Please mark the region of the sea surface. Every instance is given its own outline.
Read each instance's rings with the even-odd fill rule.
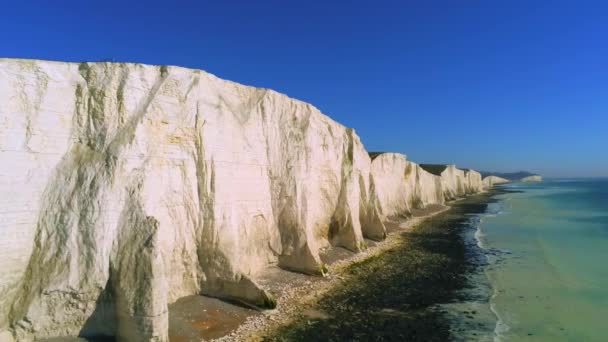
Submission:
[[[537,183],[514,183],[503,186],[505,191],[495,195],[495,202],[489,204],[485,213],[471,218],[478,228],[472,234],[485,261],[471,280],[477,285],[468,290],[472,294],[470,302],[450,304],[451,312],[463,311],[474,312],[475,325],[464,325],[461,320],[454,319],[454,334],[466,340],[513,341],[608,341],[608,179],[555,179]]]

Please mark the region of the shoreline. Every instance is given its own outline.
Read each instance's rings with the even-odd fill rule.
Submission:
[[[217,342],[229,342],[246,340],[251,341],[262,341],[264,332],[265,334],[293,320],[297,315],[298,309],[309,305],[344,280],[343,274],[349,266],[385,252],[395,247],[400,233],[414,229],[425,220],[449,210],[452,206],[446,205],[440,209],[419,216],[415,216],[397,223],[399,230],[394,230],[388,234],[385,240],[379,241],[371,241],[372,245],[362,252],[340,260],[328,265],[329,274],[325,277],[305,276],[310,278],[306,285],[288,288],[277,300],[277,306],[274,310],[260,311],[261,315],[251,316],[233,332],[226,336],[210,340]]]
[[[498,295],[499,289],[492,282],[489,272],[489,268],[497,262],[491,259],[491,248],[483,241],[484,233],[482,229],[483,218],[495,216],[502,214],[504,208],[501,207],[499,211],[490,213],[486,209],[486,213],[482,215],[474,236],[477,247],[483,255],[484,260],[486,264],[481,266],[483,275],[487,281],[491,289],[491,292],[488,299],[488,306],[491,313],[495,319],[495,323],[493,331],[493,341],[500,341],[503,334],[509,330],[509,326],[504,322],[497,310],[494,300]],[[499,195],[507,193],[501,186],[500,190],[495,190],[495,194]],[[502,201],[494,197],[494,199],[497,203]]]
[[[493,290],[489,305],[497,319],[494,329],[494,341],[509,340],[525,341],[590,340],[603,340],[606,335],[606,326],[602,320],[608,308],[600,304],[608,297],[602,284],[606,283],[607,273],[599,260],[608,253],[605,234],[606,218],[601,215],[608,207],[600,199],[606,198],[608,183],[591,180],[564,183],[558,180],[539,185],[515,184],[504,188],[504,194],[495,197],[498,202],[489,206],[488,215],[481,227],[489,261],[486,274]]]
[[[463,203],[481,204],[485,208],[494,194],[491,190],[481,193],[471,195],[465,198],[453,201],[440,208],[435,207],[432,212],[416,213],[408,219],[388,222],[394,228],[384,241],[372,242],[372,246],[368,248],[363,252],[337,261],[327,266],[330,270],[328,277],[311,277],[301,285],[290,287],[288,283],[283,285],[288,287],[285,292],[278,296],[278,304],[275,310],[263,311],[259,314],[248,317],[238,328],[228,335],[212,340],[220,342],[239,341],[245,340],[252,341],[281,340],[283,339],[274,335],[280,334],[281,329],[298,324],[303,319],[313,321],[322,321],[332,317],[316,306],[328,295],[341,287],[347,286],[354,277],[350,272],[353,267],[375,259],[381,259],[385,253],[398,249],[404,243],[411,243],[405,234],[413,234],[433,218],[450,215],[440,215],[450,212]],[[466,217],[465,213],[457,213],[454,215],[463,221]],[[390,308],[386,312],[392,312]]]
[[[496,309],[494,300],[501,291],[492,280],[489,272],[503,261],[505,257],[504,252],[488,245],[484,238],[486,234],[483,228],[485,220],[502,214],[504,210],[501,195],[520,192],[515,190],[499,186],[492,189],[492,193],[485,202],[487,206],[485,211],[478,214],[475,223],[471,225],[471,231],[464,232],[465,242],[468,246],[470,268],[467,271],[468,280],[463,292],[459,297],[457,302],[444,305],[450,311],[453,327],[454,339],[461,340],[500,341],[503,334],[510,329]],[[475,312],[474,319],[468,314]]]
[[[480,216],[480,221],[475,232],[474,237],[478,249],[483,257],[484,263],[479,270],[490,287],[491,291],[488,297],[488,307],[495,321],[494,328],[492,329],[493,341],[501,341],[504,334],[508,332],[511,328],[501,316],[496,307],[495,300],[501,291],[493,281],[490,275],[491,269],[503,260],[504,256],[501,256],[502,251],[496,251],[483,240],[486,235],[482,229],[482,224],[485,218],[495,217],[504,213],[504,204],[501,204],[498,211],[490,212],[486,209],[486,213]],[[506,188],[501,185],[493,190],[494,194],[488,204],[493,203],[500,203],[504,201],[496,196],[523,192],[519,190]]]

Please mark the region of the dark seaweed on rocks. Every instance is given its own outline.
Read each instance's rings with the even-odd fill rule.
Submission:
[[[428,219],[411,231],[402,233],[398,247],[381,254],[352,265],[344,282],[326,294],[309,310],[318,314],[308,315],[306,310],[296,321],[280,328],[263,340],[270,341],[445,341],[452,340],[449,321],[436,305],[456,301],[462,289],[467,286],[467,270],[475,265],[470,260],[463,232],[470,228],[467,215],[483,213],[494,193],[485,193],[456,202],[450,210]]]

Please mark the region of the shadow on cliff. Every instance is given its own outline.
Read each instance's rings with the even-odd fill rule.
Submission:
[[[79,337],[91,342],[112,342],[116,341],[115,335],[117,323],[113,292],[111,286],[111,279],[108,280],[105,287],[99,296],[95,304],[95,309],[92,314],[88,317],[78,335]]]

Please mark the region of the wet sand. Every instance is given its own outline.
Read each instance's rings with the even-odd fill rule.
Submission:
[[[214,298],[194,295],[181,298],[174,303],[169,305],[169,338],[171,342],[185,342],[207,340],[221,337],[228,334],[242,323],[249,317],[260,313],[256,309],[235,303],[231,303]]]

